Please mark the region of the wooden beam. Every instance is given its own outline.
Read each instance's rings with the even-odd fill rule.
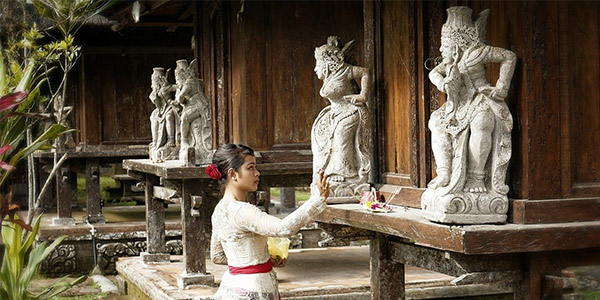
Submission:
[[[496,282],[515,282],[521,280],[522,276],[521,268],[523,263],[523,259],[521,255],[515,254],[483,255],[467,255],[409,244],[400,242],[388,242],[391,259],[401,263],[435,271],[457,277],[454,284],[460,284],[483,283],[488,284]]]
[[[600,247],[600,221],[595,221],[551,224],[534,224],[528,225],[516,224],[494,225],[476,225],[466,226],[446,225],[434,223],[424,218],[421,210],[407,207],[398,207],[392,213],[376,214],[367,211],[359,204],[330,205],[317,219],[322,222],[348,225],[414,240],[414,244],[455,252],[474,255],[479,254],[489,254],[570,250]]]
[[[509,214],[513,223],[524,224],[558,223],[569,222],[594,221],[600,221],[600,198],[583,198],[578,199],[565,199],[531,200],[515,200],[511,201],[511,213]]]

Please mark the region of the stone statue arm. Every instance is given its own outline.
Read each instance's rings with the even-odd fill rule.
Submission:
[[[497,47],[490,47],[491,49],[483,63],[500,63],[499,79],[496,82],[495,87],[484,87],[480,88],[480,92],[497,101],[503,101],[507,96],[513,74],[515,69],[517,58],[515,53],[509,50]]]
[[[370,90],[370,76],[368,68],[356,66],[352,66],[352,79],[360,79],[360,84],[361,90],[359,94],[354,95],[350,95],[344,96],[344,100],[345,99],[353,104],[359,105],[368,102],[368,97]]]
[[[436,86],[439,91],[444,93],[446,92],[445,88],[446,80],[445,82],[446,74],[446,63],[442,63],[438,65],[433,69],[432,69],[428,76],[431,82]]]

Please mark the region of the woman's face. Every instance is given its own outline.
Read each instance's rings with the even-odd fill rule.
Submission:
[[[256,158],[251,155],[247,155],[243,164],[239,169],[239,171],[234,171],[234,179],[233,181],[236,188],[242,190],[246,192],[255,192],[258,188],[260,172],[256,169]]]
[[[315,57],[316,61],[316,65],[314,69],[314,71],[319,79],[322,80],[325,78],[325,65],[322,59]]]

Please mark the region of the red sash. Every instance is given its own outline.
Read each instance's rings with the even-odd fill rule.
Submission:
[[[249,266],[243,267],[237,267],[229,266],[229,273],[234,275],[239,274],[248,274],[265,273],[269,272],[274,268],[270,259],[264,263],[256,265]]]

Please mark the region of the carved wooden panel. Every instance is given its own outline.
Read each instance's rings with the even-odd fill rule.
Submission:
[[[416,182],[417,170],[416,161],[418,145],[417,135],[418,125],[417,121],[416,86],[416,39],[414,27],[406,25],[415,23],[414,14],[414,3],[402,1],[385,1],[381,3],[382,32],[381,36],[382,72],[382,78],[376,79],[380,84],[383,105],[381,118],[383,118],[385,141],[381,152],[385,157],[385,166],[383,170],[388,173],[395,173],[393,177],[398,178],[398,183],[405,185],[411,185]]]
[[[598,154],[600,147],[600,56],[598,49],[600,45],[600,3],[595,2],[567,2],[559,4],[560,52],[560,110],[561,128],[562,190],[565,197],[600,196],[600,160]]]

